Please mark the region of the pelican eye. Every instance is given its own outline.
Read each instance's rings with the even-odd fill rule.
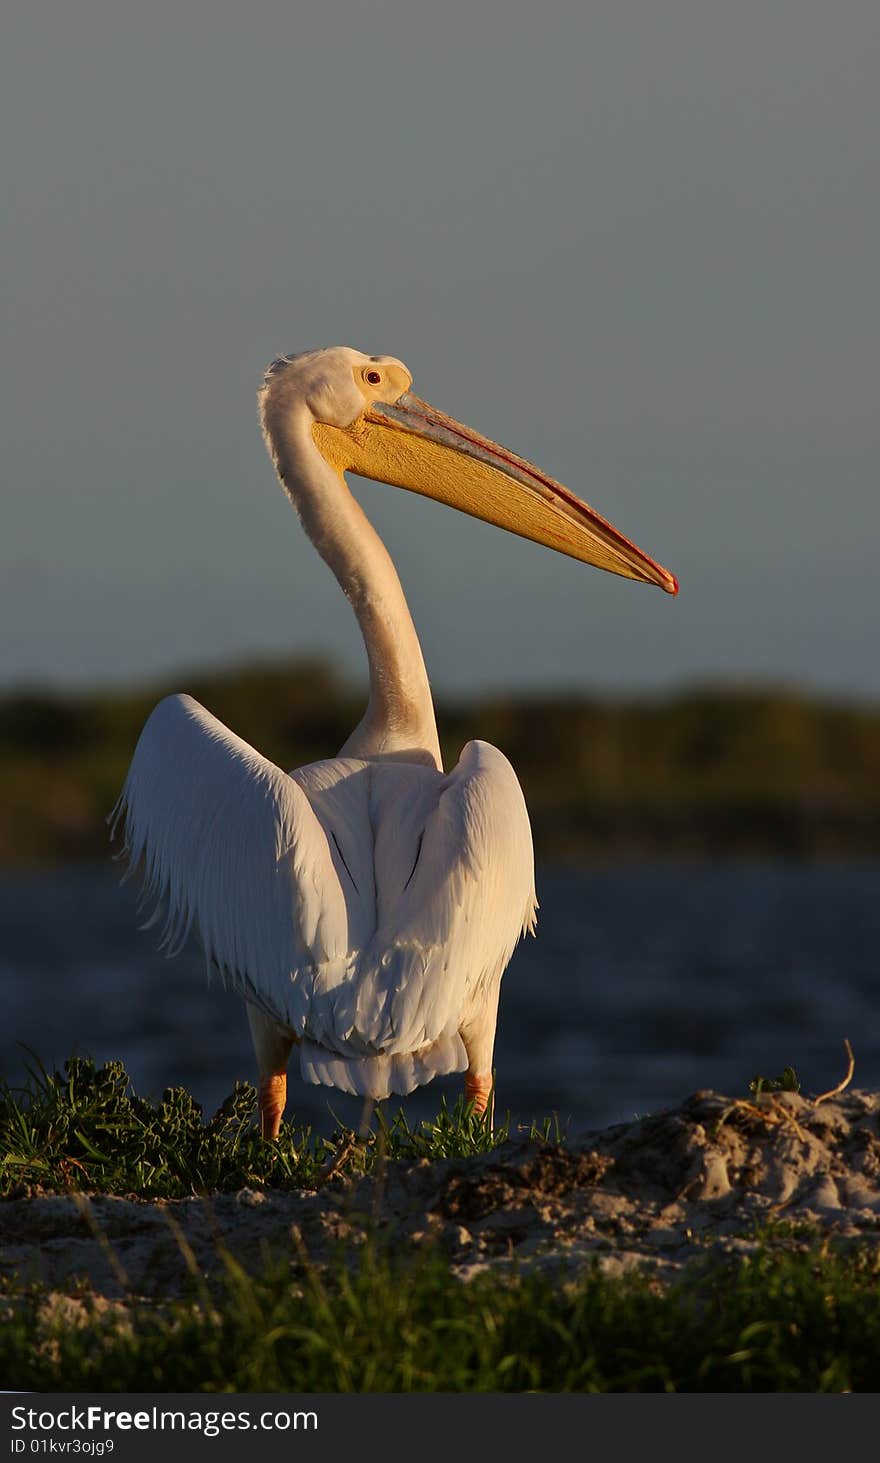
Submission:
[[[381,376],[379,372],[374,370],[371,370],[366,373],[366,379],[369,384],[377,385],[381,383]]]

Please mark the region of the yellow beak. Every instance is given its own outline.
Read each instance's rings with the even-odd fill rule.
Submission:
[[[339,468],[425,495],[581,561],[637,581],[655,584],[674,596],[679,591],[676,577],[649,557],[602,516],[536,467],[439,411],[408,391],[391,404],[374,401],[350,427],[342,429],[315,423],[313,430],[319,450]]]

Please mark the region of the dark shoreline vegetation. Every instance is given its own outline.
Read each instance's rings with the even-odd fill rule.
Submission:
[[[7,1387],[34,1391],[263,1392],[880,1391],[880,1254],[876,1245],[845,1243],[783,1218],[754,1226],[741,1255],[707,1250],[669,1283],[649,1273],[606,1274],[595,1264],[570,1274],[554,1268],[489,1270],[462,1281],[440,1242],[413,1251],[383,1236],[381,1207],[359,1243],[341,1238],[324,1264],[313,1261],[303,1235],[294,1230],[285,1248],[265,1251],[258,1265],[245,1266],[218,1237],[214,1263],[206,1273],[173,1220],[174,1195],[210,1195],[246,1186],[319,1188],[340,1179],[343,1168],[375,1172],[396,1158],[434,1161],[489,1153],[509,1136],[459,1106],[412,1130],[400,1118],[374,1124],[365,1136],[342,1132],[319,1142],[285,1124],[278,1144],[264,1144],[253,1129],[254,1092],[242,1083],[207,1124],[187,1092],[175,1088],[153,1103],[132,1093],[122,1065],[77,1058],[50,1074],[34,1058],[27,1090],[0,1089],[0,1194],[22,1224],[21,1204],[47,1194],[76,1195],[86,1223],[98,1230],[87,1194],[103,1193],[163,1203],[189,1273],[181,1293],[148,1297],[122,1288],[117,1299],[95,1292],[83,1277],[51,1289],[24,1276],[0,1282],[0,1371]],[[566,1146],[552,1120],[531,1129],[552,1155]],[[112,1264],[113,1242],[99,1232]]]
[[[529,805],[538,857],[569,860],[728,856],[870,858],[880,856],[880,706],[822,699],[789,689],[707,687],[642,698],[550,695],[438,704],[438,719],[446,764],[456,759],[464,742],[477,736],[501,747],[517,770]],[[140,728],[156,701],[171,690],[188,690],[231,728],[284,768],[333,755],[362,714],[364,700],[325,665],[297,662],[181,675],[166,683],[78,695],[38,690],[11,691],[0,699],[0,867],[21,868],[107,856],[106,816],[117,798]]]

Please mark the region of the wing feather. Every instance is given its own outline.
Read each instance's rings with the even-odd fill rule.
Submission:
[[[158,900],[152,923],[163,916],[162,945],[172,954],[181,947],[191,927],[196,926],[207,956],[228,983],[299,1035],[306,1028],[317,968],[328,973],[346,967],[364,927],[363,912],[343,886],[326,833],[299,784],[230,731],[188,695],[173,695],[160,702],[144,725],[113,820],[121,825],[130,870],[145,860],[145,896]]]
[[[361,958],[358,984],[357,1023],[360,1034],[374,1050],[390,1053],[411,1052],[458,1031],[472,1010],[495,989],[521,935],[534,927],[536,907],[531,831],[523,795],[513,769],[502,753],[487,743],[475,741],[466,745],[456,767],[450,775],[409,791],[408,799],[414,824],[423,819],[418,854],[407,883],[393,899],[379,889],[385,843],[401,834],[400,820],[386,816],[386,804],[395,795],[393,764],[378,770],[375,782],[377,808],[376,867],[380,917],[375,935]]]

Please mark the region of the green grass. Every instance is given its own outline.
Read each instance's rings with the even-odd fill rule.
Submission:
[[[67,1060],[64,1072],[50,1073],[34,1058],[28,1083],[22,1090],[0,1083],[0,1198],[28,1192],[71,1189],[148,1198],[182,1198],[190,1195],[234,1191],[246,1186],[313,1188],[334,1161],[348,1172],[367,1171],[377,1160],[462,1157],[489,1151],[508,1137],[508,1123],[494,1127],[460,1099],[451,1110],[443,1102],[437,1117],[411,1127],[402,1109],[390,1116],[376,1108],[370,1128],[362,1136],[343,1128],[328,1138],[316,1138],[310,1130],[284,1123],[278,1141],[264,1143],[256,1129],[256,1093],[250,1084],[240,1083],[207,1123],[198,1104],[184,1088],[168,1088],[158,1103],[135,1094],[122,1063],[110,1062],[99,1068],[88,1057]],[[531,1136],[561,1138],[550,1120],[531,1129]]]
[[[877,1255],[762,1251],[738,1264],[708,1264],[666,1294],[642,1278],[606,1279],[595,1269],[573,1285],[539,1274],[511,1282],[487,1273],[466,1284],[454,1279],[436,1251],[408,1264],[372,1242],[322,1272],[300,1262],[268,1261],[261,1275],[248,1276],[227,1256],[219,1279],[188,1300],[158,1307],[135,1302],[128,1310],[102,1308],[85,1296],[75,1311],[35,1290],[17,1298],[0,1327],[0,1370],[8,1387],[41,1391],[371,1392],[492,1391],[880,1391],[880,1296]]]
[[[770,1077],[758,1075],[748,1083],[750,1093],[756,1097],[761,1095],[782,1092],[789,1092],[800,1093],[801,1085],[793,1066],[787,1064],[778,1077]]]

